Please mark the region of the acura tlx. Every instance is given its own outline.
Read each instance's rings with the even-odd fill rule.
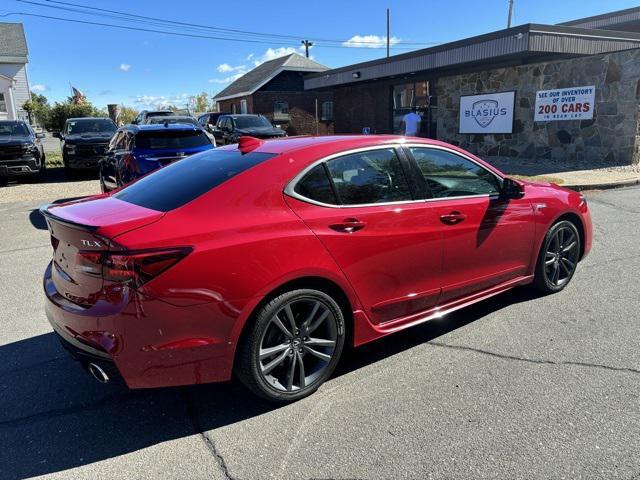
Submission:
[[[200,153],[167,166],[110,193],[42,207],[50,233],[54,256],[44,275],[47,317],[65,347],[100,381],[121,377],[131,389],[227,381],[235,375],[253,392],[274,402],[289,402],[311,394],[332,374],[345,348],[357,346],[402,329],[443,317],[448,313],[527,283],[546,295],[564,289],[592,244],[592,224],[584,196],[550,183],[534,183],[511,179],[465,150],[438,141],[392,136],[291,137],[266,141],[244,136],[239,143]]]

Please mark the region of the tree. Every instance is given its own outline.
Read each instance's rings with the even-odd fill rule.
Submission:
[[[23,108],[29,115],[30,123],[39,125],[40,126],[45,126],[48,121],[51,109],[47,98],[43,95],[32,92],[30,100],[29,100],[23,104]]]
[[[68,97],[66,101],[61,103],[55,102],[54,106],[51,109],[47,124],[47,128],[53,130],[60,130],[64,127],[65,121],[69,118],[86,117],[90,117],[94,116],[99,117],[103,117],[107,116],[105,112],[95,107],[86,99],[83,104],[75,104],[73,98],[74,97]]]
[[[201,93],[193,97],[193,104],[194,113],[200,113],[205,112],[209,110],[209,95],[205,92],[201,92]]]
[[[139,113],[136,109],[124,105],[120,105],[119,110],[118,123],[126,124],[130,124],[135,118]]]

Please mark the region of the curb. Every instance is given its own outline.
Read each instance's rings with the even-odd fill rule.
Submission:
[[[602,190],[620,188],[631,186],[638,185],[640,184],[640,177],[636,178],[602,183],[576,184],[561,184],[560,186],[571,189],[576,191],[593,190]]]

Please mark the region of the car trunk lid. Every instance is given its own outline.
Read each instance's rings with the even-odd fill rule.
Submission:
[[[100,299],[104,286],[102,271],[96,267],[95,257],[106,252],[123,249],[113,240],[119,235],[154,222],[162,217],[163,213],[135,205],[110,197],[94,197],[94,198],[57,205],[44,205],[40,210],[46,219],[53,249],[52,270],[52,281],[58,292],[68,300],[77,304],[88,307],[93,305]]]

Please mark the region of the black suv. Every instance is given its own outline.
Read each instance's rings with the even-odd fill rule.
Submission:
[[[173,116],[178,115],[170,110],[158,110],[156,111],[142,110],[131,123],[135,125],[144,124],[148,118],[157,117]]]
[[[223,115],[227,115],[230,113],[220,112],[208,112],[199,116],[197,120],[201,127],[211,133],[214,129],[217,123],[219,117]]]
[[[53,135],[61,139],[61,144],[64,167],[68,170],[75,169],[97,169],[99,161],[104,155],[110,140],[118,128],[110,118],[85,117],[83,118],[71,118],[66,121],[62,132]]]
[[[23,121],[0,121],[0,177],[5,177],[11,175],[36,175],[42,173],[45,168],[45,155],[41,141],[45,136],[43,133],[35,133],[32,129],[30,125]]]
[[[212,131],[217,145],[221,145],[237,143],[240,136],[250,136],[263,139],[272,138],[278,138],[288,136],[284,130],[272,126],[267,118],[261,115],[251,114],[239,114],[237,115],[221,115],[218,119],[216,127]]]

